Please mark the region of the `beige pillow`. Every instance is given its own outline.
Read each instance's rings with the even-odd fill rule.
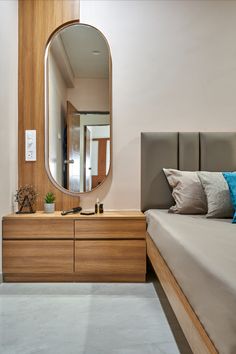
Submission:
[[[207,202],[205,194],[200,180],[196,172],[183,171],[172,169],[163,169],[166,176],[169,184],[173,190],[172,191],[172,195],[174,199],[176,204],[170,208],[170,212],[182,214],[207,214]]]

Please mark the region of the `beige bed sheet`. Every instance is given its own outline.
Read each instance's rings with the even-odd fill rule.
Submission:
[[[216,219],[206,219],[204,216],[171,214],[164,210],[147,210],[146,214],[148,225],[148,232],[160,251],[192,306],[219,352],[223,354],[236,354],[236,225],[231,224],[230,220]]]

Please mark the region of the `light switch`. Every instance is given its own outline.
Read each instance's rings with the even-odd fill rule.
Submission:
[[[25,130],[25,161],[36,161],[36,130]]]

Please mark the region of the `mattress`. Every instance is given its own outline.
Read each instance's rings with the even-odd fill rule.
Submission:
[[[189,301],[193,308],[219,352],[223,354],[236,354],[236,224],[231,224],[230,220],[218,219],[206,219],[205,216],[181,215],[168,213],[167,210],[147,210],[146,214],[148,226],[147,231],[159,250]]]

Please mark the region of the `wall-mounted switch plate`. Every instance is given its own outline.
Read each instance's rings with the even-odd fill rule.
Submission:
[[[25,130],[25,161],[36,161],[36,130]]]

